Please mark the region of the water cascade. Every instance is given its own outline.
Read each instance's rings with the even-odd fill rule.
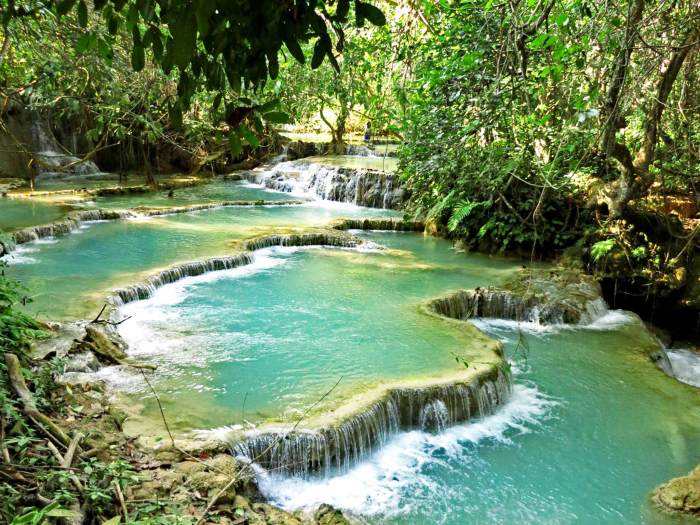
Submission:
[[[115,290],[113,302],[118,305],[148,298],[159,288],[167,284],[173,283],[187,277],[196,276],[209,272],[231,269],[253,263],[253,256],[248,252],[225,257],[217,257],[180,264],[164,270],[150,277],[144,282]]]
[[[253,175],[254,181],[274,190],[302,194],[312,194],[324,200],[352,203],[361,206],[390,209],[401,209],[408,198],[408,193],[401,185],[398,175],[373,169],[330,166],[307,162],[287,162],[276,166],[273,170]]]
[[[229,256],[215,257],[199,261],[195,261],[179,264],[161,271],[149,277],[146,281],[115,290],[112,302],[115,306],[151,297],[158,288],[178,281],[187,277],[197,276],[210,272],[232,269],[253,263],[254,259],[253,251],[276,246],[329,246],[343,248],[354,248],[366,244],[375,249],[379,246],[342,232],[329,231],[324,232],[301,234],[280,234],[258,237],[245,241],[242,246],[243,252]]]
[[[421,221],[413,221],[391,218],[364,218],[360,219],[342,218],[332,223],[332,228],[339,230],[362,230],[369,231],[373,230],[386,231],[424,232],[425,224]]]
[[[607,303],[592,290],[587,294],[581,294],[576,296],[564,294],[555,298],[548,294],[532,293],[520,293],[505,289],[477,288],[472,290],[461,290],[444,297],[437,298],[428,303],[428,309],[435,313],[448,317],[464,320],[475,318],[492,318],[534,323],[544,325],[569,324],[587,325],[604,316],[608,311]]]
[[[387,391],[383,397],[368,407],[335,424],[330,424],[314,430],[270,431],[252,431],[247,433],[243,439],[235,439],[232,448],[233,454],[253,461],[268,471],[283,472],[300,477],[306,477],[313,473],[321,472],[327,475],[334,469],[347,470],[356,465],[387,442],[390,437],[403,430],[419,429],[426,430],[439,430],[455,424],[491,414],[510,397],[511,389],[510,377],[498,366],[494,366],[472,381],[420,388],[398,388]]]
[[[137,214],[128,210],[108,210],[96,209],[94,210],[86,210],[73,213],[63,220],[48,224],[26,228],[17,231],[12,234],[12,239],[15,244],[22,244],[50,237],[67,234],[80,228],[81,224],[92,221],[113,220],[136,217]]]
[[[267,206],[278,206],[301,205],[304,201],[294,200],[287,201],[225,201],[184,206],[161,208],[137,208],[130,210],[106,209],[97,209],[85,210],[72,213],[64,219],[53,223],[25,228],[12,233],[12,242],[6,242],[0,245],[0,257],[14,250],[17,245],[66,234],[79,229],[83,223],[95,221],[120,220],[141,217],[161,216],[232,207]]]
[[[16,102],[11,102],[5,110],[4,117],[7,132],[0,133],[0,164],[9,173],[28,175],[30,160],[35,160],[33,164],[40,175],[77,175],[84,175],[100,173],[98,168],[91,160],[82,160],[68,152],[54,136],[47,120],[37,112],[29,109]]]
[[[244,250],[253,251],[276,246],[290,247],[293,246],[329,246],[341,248],[356,248],[363,244],[370,244],[360,239],[348,234],[331,231],[326,232],[297,234],[277,234],[266,236],[257,237],[249,240],[244,243]],[[372,247],[379,246],[372,243]]]

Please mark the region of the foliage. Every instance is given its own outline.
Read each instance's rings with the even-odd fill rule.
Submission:
[[[26,290],[17,282],[5,278],[1,260],[0,263],[0,353],[11,351],[16,352],[22,352],[26,349],[28,342],[35,338],[40,337],[44,334],[40,324],[33,319],[16,308],[17,305],[25,304],[31,300],[26,294]]]
[[[256,124],[265,117],[265,108],[246,97],[238,98],[243,91],[262,87],[269,78],[277,78],[280,68],[279,55],[283,48],[298,62],[305,63],[305,55],[300,45],[314,40],[311,68],[318,68],[326,58],[338,70],[336,54],[342,52],[345,42],[345,25],[354,6],[354,23],[361,27],[367,22],[382,26],[386,21],[382,12],[371,4],[360,0],[316,1],[298,1],[291,4],[270,0],[257,1],[191,0],[173,3],[168,0],[102,0],[94,2],[92,11],[83,0],[49,0],[27,3],[10,0],[1,19],[6,30],[14,21],[34,17],[55,17],[59,24],[66,18],[76,22],[83,31],[76,43],[76,50],[97,52],[108,63],[115,55],[115,37],[129,34],[130,46],[129,61],[134,71],[141,72],[146,66],[147,50],[166,78],[177,79],[176,95],[166,104],[170,123],[176,128],[182,128],[182,112],[191,107],[202,87],[215,94],[213,105],[216,112],[223,105],[226,120],[231,128],[231,145],[234,152],[238,151],[238,143],[250,137],[249,126],[242,124],[251,116]],[[90,23],[101,18],[99,26]],[[123,37],[118,43],[124,45]]]
[[[412,214],[432,220],[449,235],[461,238],[472,248],[550,256],[582,239],[590,243],[592,260],[602,261],[614,234],[604,216],[618,201],[632,209],[639,205],[620,189],[623,169],[600,148],[601,129],[609,124],[605,120],[610,80],[624,48],[629,14],[628,2],[615,2],[599,6],[580,0],[557,2],[502,4],[485,1],[423,3],[433,31],[421,38],[402,41],[402,54],[411,65],[413,76],[405,85],[406,114],[403,125],[406,141],[400,152],[402,173],[412,192]],[[663,15],[652,13],[636,28],[644,45],[634,48],[619,99],[621,139],[631,152],[644,147],[646,132],[659,114],[652,111],[661,79],[649,78],[649,72],[661,71],[693,25],[690,21],[699,15],[692,3],[680,2]],[[695,192],[700,170],[698,151],[689,141],[700,132],[696,111],[700,108],[697,86],[697,43],[672,89],[670,109],[678,103],[690,111],[664,111],[659,142],[646,191]],[[634,243],[629,251],[635,266],[643,260],[653,263],[654,247]]]

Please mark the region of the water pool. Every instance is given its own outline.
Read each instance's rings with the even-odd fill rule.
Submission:
[[[649,490],[670,478],[685,474],[700,462],[700,415],[698,391],[664,375],[649,362],[644,350],[654,343],[637,318],[613,311],[594,327],[525,333],[529,346],[527,361],[520,352],[513,356],[519,331],[510,323],[481,323],[485,331],[505,341],[516,370],[513,399],[495,415],[433,435],[417,431],[400,434],[378,453],[349,472],[322,479],[302,480],[262,474],[263,491],[276,503],[289,509],[312,508],[324,501],[350,512],[373,524],[434,524],[455,525],[468,523],[635,524],[668,524],[692,522],[659,513],[648,501]]]
[[[684,521],[659,514],[648,504],[648,491],[666,479],[684,474],[700,462],[700,395],[697,390],[664,375],[651,364],[645,353],[655,342],[635,317],[613,311],[594,326],[571,329],[524,327],[529,350],[514,352],[519,332],[512,323],[481,323],[483,330],[504,341],[516,368],[513,399],[495,415],[435,434],[416,431],[398,434],[387,446],[350,471],[304,480],[261,474],[262,489],[274,502],[293,510],[330,502],[372,524],[557,523],[675,524]],[[215,274],[165,287],[152,300],[127,305],[137,316],[123,325],[126,337],[143,342],[134,348],[139,357],[160,362],[155,383],[164,394],[166,412],[178,428],[214,426],[244,419],[259,420],[293,414],[342,376],[341,387],[349,389],[387,377],[437,372],[455,366],[451,352],[466,348],[459,333],[442,329],[416,311],[417,303],[451,289],[496,284],[520,263],[455,253],[445,241],[413,234],[371,234],[367,236],[395,250],[387,253],[312,250],[272,253],[257,267]],[[54,242],[32,244],[6,272],[24,281],[37,294],[33,309],[48,319],[94,317],[108,289],[140,280],[141,276],[173,263],[226,252],[234,240],[282,227],[320,226],[337,216],[391,216],[395,213],[314,202],[299,207],[231,208],[142,220],[96,223]],[[147,397],[137,377],[108,369],[135,398]],[[154,417],[152,404],[146,399],[142,417]],[[371,365],[353,358],[367,350]]]
[[[7,232],[26,227],[49,223],[60,219],[73,209],[68,206],[38,201],[31,199],[13,199],[0,197],[0,231],[5,231]]]
[[[116,208],[155,207],[184,206],[192,204],[225,201],[243,200],[248,201],[264,200],[269,201],[281,201],[293,199],[289,194],[265,189],[261,186],[244,182],[219,180],[192,187],[173,190],[172,198],[169,191],[159,191],[142,194],[133,194],[98,197],[94,199],[95,205],[100,208]]]
[[[23,245],[5,259],[11,265],[5,270],[9,277],[23,281],[32,291],[34,302],[29,305],[29,310],[44,319],[94,318],[110,289],[142,280],[145,275],[153,271],[176,263],[210,256],[232,253],[236,240],[284,228],[291,229],[325,225],[334,218],[371,216],[378,217],[397,216],[396,212],[365,209],[347,205],[326,203],[310,203],[298,206],[266,206],[219,208],[184,214],[156,217],[140,220],[127,220],[91,223],[84,224],[81,229],[58,239],[50,239]]]
[[[469,362],[479,359],[481,347],[466,333],[419,311],[418,304],[435,295],[458,287],[498,283],[518,267],[517,262],[455,253],[447,241],[418,235],[370,234],[372,240],[393,248],[386,251],[370,252],[318,249],[274,249],[257,255],[254,265],[192,278],[162,288],[150,299],[122,306],[121,315],[132,317],[119,327],[135,358],[159,364],[153,380],[174,415],[173,422],[178,428],[203,428],[239,423],[243,419],[257,423],[296,416],[343,377],[332,397],[342,399],[379,382],[426,376],[462,369],[455,355]],[[131,383],[139,397],[149,392],[137,375],[111,378],[117,384]],[[155,408],[151,402],[149,413],[152,418]]]

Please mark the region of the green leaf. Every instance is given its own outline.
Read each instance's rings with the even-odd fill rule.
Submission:
[[[60,16],[66,15],[73,7],[76,1],[77,0],[65,0],[58,3],[56,7],[57,14]]]
[[[316,69],[322,64],[326,51],[325,47],[321,39],[318,39],[314,47],[314,50],[311,63],[311,68]]]
[[[386,19],[384,14],[381,10],[369,3],[362,2],[358,0],[355,5],[356,17],[356,24],[361,28],[364,24],[364,20],[367,20],[376,26],[382,26],[386,24]]]
[[[84,33],[79,39],[76,45],[75,49],[77,53],[83,53],[89,49],[95,37],[90,33]]]
[[[114,517],[109,519],[109,520],[103,522],[102,525],[119,525],[121,522],[121,516],[114,516]]]
[[[349,12],[350,4],[350,0],[339,0],[337,6],[335,15],[338,20],[342,22],[346,19]]]
[[[197,29],[194,19],[185,10],[179,14],[174,23],[168,25],[173,36],[168,41],[168,52],[171,56],[173,62],[179,69],[184,70],[189,63],[195,50]]]
[[[88,13],[87,6],[84,0],[81,0],[78,6],[78,21],[80,26],[84,28],[87,27],[88,19]]]
[[[234,130],[230,132],[228,139],[229,141],[229,147],[232,155],[234,159],[238,157],[242,150],[242,146],[241,141],[236,131]]]
[[[596,242],[591,248],[591,255],[596,262],[607,255],[608,253],[612,251],[616,244],[615,239],[607,239],[602,241]]]
[[[255,148],[259,146],[260,142],[257,136],[245,126],[239,126],[239,132],[248,143]]]
[[[132,68],[137,72],[141,71],[144,67],[145,63],[145,57],[144,48],[138,44],[134,44],[132,50],[131,56],[131,60]]]
[[[288,38],[284,38],[284,42],[291,55],[300,63],[303,64],[305,63],[305,57],[302,49],[297,41],[293,36]]]
[[[268,122],[282,124],[290,122],[290,117],[287,113],[280,111],[274,111],[267,113],[263,114],[263,118]]]

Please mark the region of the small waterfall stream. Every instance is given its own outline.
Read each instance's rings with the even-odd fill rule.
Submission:
[[[324,200],[352,203],[361,206],[389,209],[400,209],[408,198],[408,193],[401,185],[398,175],[373,169],[340,167],[308,162],[286,162],[278,165],[273,169],[253,176],[255,182],[277,191],[303,195],[311,194]]]
[[[535,295],[521,295],[507,290],[478,288],[473,290],[461,290],[445,297],[438,298],[428,303],[428,308],[435,313],[457,319],[465,320],[475,318],[492,318],[534,323],[544,325],[569,324],[587,325],[604,316],[608,311],[607,303],[600,297],[594,298],[590,297],[576,300],[547,300]]]
[[[482,378],[469,383],[460,383],[416,389],[392,389],[385,397],[341,422],[315,430],[271,431],[252,431],[243,439],[236,441],[232,444],[232,454],[254,462],[266,470],[274,472],[283,472],[296,477],[307,477],[315,472],[330,475],[333,470],[346,471],[359,463],[387,442],[389,438],[401,431],[416,429],[431,431],[438,431],[458,423],[489,415],[509,399],[511,392],[510,376],[496,366]]]

